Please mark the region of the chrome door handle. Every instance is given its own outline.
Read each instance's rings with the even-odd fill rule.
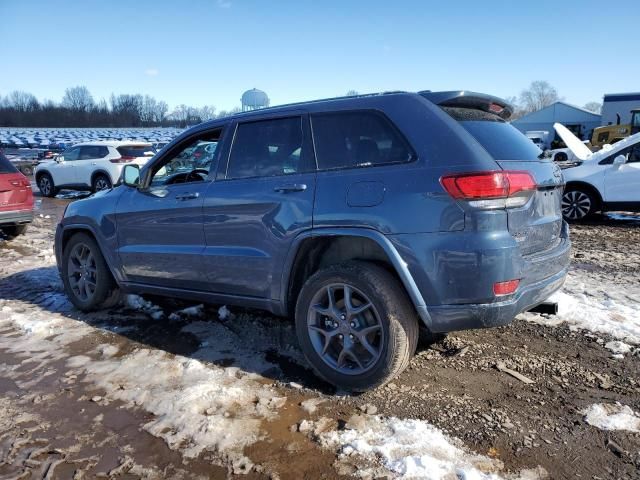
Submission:
[[[275,187],[274,190],[275,192],[284,193],[297,192],[304,191],[308,188],[306,184],[286,184],[288,185],[283,185]]]
[[[97,162],[92,162],[92,165],[97,165]]]
[[[199,193],[198,192],[194,192],[192,193],[187,193],[176,195],[176,200],[184,200],[195,199],[199,197]]]

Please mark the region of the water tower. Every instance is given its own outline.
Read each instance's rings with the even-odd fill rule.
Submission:
[[[265,92],[255,88],[247,91],[242,95],[241,99],[242,107],[242,111],[248,111],[268,107],[270,102],[269,98]]]

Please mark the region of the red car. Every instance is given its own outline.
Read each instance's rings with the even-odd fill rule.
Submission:
[[[17,170],[13,164],[0,152],[0,230],[6,236],[11,238],[23,234],[27,227],[27,224],[31,222],[33,218],[33,214],[34,200],[30,180]]]

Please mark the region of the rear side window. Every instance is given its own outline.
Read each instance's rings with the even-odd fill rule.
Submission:
[[[79,160],[95,159],[99,159],[104,157],[108,155],[108,148],[104,146],[85,146],[81,147]]]
[[[286,118],[238,124],[231,151],[227,173],[227,178],[232,179],[254,177],[264,177],[284,175],[304,172],[310,170],[307,160],[308,156],[303,150],[303,134],[301,117]]]
[[[414,157],[413,152],[406,141],[388,119],[381,114],[374,112],[342,112],[338,113],[312,115],[312,123],[314,143],[318,165],[320,170],[343,168],[365,167],[386,164],[399,163],[411,161]]]
[[[443,109],[463,126],[484,148],[495,160],[539,160],[542,151],[521,132],[498,116],[490,113],[474,109],[443,107]]]
[[[17,170],[9,160],[0,152],[0,174],[11,173],[15,173],[18,171]]]
[[[126,146],[121,146],[116,149],[122,157],[136,157],[153,156],[153,148],[149,145],[128,145]]]

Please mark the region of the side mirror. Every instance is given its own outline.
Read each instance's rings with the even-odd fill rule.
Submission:
[[[64,156],[60,155],[56,157],[55,160],[58,163],[63,163],[64,161]]]
[[[128,164],[124,167],[122,175],[123,183],[129,187],[138,188],[140,185],[140,167],[135,164]]]
[[[616,156],[613,161],[613,165],[615,165],[619,166],[625,163],[626,163],[626,156],[621,154],[621,155]]]

